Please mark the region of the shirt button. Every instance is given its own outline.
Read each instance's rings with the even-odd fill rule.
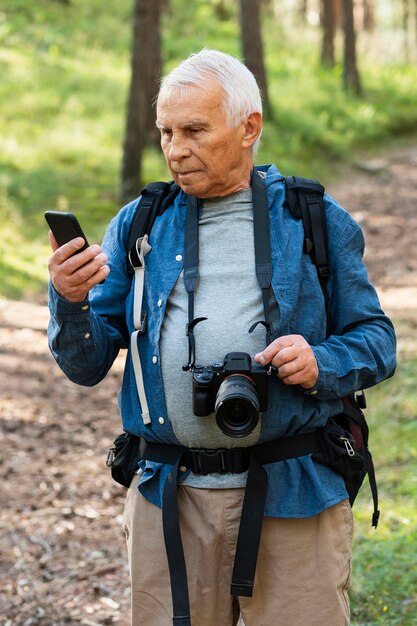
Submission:
[[[87,332],[88,333],[85,333],[84,337],[85,339],[89,339],[91,335],[91,334]]]
[[[153,356],[152,359],[152,363],[155,364],[158,362],[158,358],[157,356]]]
[[[89,305],[85,305],[81,307],[81,310],[85,311],[89,309]]]
[[[165,421],[163,417],[159,417],[158,420],[158,421],[162,426],[165,422]]]
[[[181,472],[186,472],[187,470],[188,469],[184,466],[180,466],[179,469]]]
[[[317,395],[318,391],[319,390],[313,390],[310,395]]]
[[[161,307],[162,305],[162,299],[159,299],[157,303],[158,307]]]
[[[183,259],[182,255],[178,254],[178,256],[177,254],[175,258],[177,262],[182,261],[182,257]]]

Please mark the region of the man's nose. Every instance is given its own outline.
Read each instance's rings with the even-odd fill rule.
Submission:
[[[168,154],[170,161],[177,161],[183,158],[190,156],[190,149],[188,148],[186,138],[177,135],[173,135],[170,144]]]

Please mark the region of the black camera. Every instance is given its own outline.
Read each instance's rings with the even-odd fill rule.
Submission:
[[[223,433],[231,437],[243,437],[249,435],[255,428],[259,420],[259,414],[267,410],[268,388],[268,376],[274,368],[253,363],[249,354],[241,352],[233,352],[226,355],[223,362],[215,363],[211,366],[195,368],[193,374],[193,413],[197,416],[206,416],[214,411],[217,425]]]

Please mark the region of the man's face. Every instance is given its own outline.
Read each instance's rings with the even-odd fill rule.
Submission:
[[[214,78],[205,89],[197,86],[192,86],[170,98],[165,97],[163,93],[159,96],[157,110],[157,125],[161,133],[161,145],[167,164],[176,183],[188,194],[203,198],[224,196],[249,186],[252,163],[251,141],[247,140],[247,121],[232,129],[226,125],[226,116],[222,108],[223,90]]]

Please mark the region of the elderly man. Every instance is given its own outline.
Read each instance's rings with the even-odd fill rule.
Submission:
[[[145,330],[138,334],[133,323],[134,287],[126,265],[128,235],[139,200],[124,207],[109,225],[102,247],[92,246],[72,257],[84,242],[77,239],[59,248],[52,236],[49,344],[58,364],[71,380],[81,385],[94,385],[105,377],[121,347],[129,348],[119,402],[124,430],[140,437],[146,446],[126,496],[125,521],[132,589],[132,626],[183,626],[225,626],[237,623],[240,615],[247,626],[272,625],[340,626],[349,624],[348,588],[351,569],[352,514],[343,478],[326,465],[317,463],[310,454],[292,454],[258,463],[248,451],[314,431],[342,410],[341,398],[392,376],[395,366],[395,339],[392,325],[382,311],[362,261],[363,237],[359,227],[332,198],[325,196],[331,275],[328,286],[332,333],[326,333],[326,308],[315,269],[308,254],[303,253],[303,226],[284,206],[285,190],[282,176],[274,165],[254,167],[254,155],[262,130],[262,102],[254,77],[241,62],[221,52],[205,50],[182,62],[162,82],[157,102],[157,120],[164,156],[179,192],[155,222],[149,240],[142,308],[148,316]],[[261,254],[268,254],[264,265],[272,264],[272,285],[260,285],[256,268]],[[176,449],[192,451],[188,456],[170,455]],[[257,226],[266,208],[265,225]],[[249,373],[242,375],[243,362]]]

